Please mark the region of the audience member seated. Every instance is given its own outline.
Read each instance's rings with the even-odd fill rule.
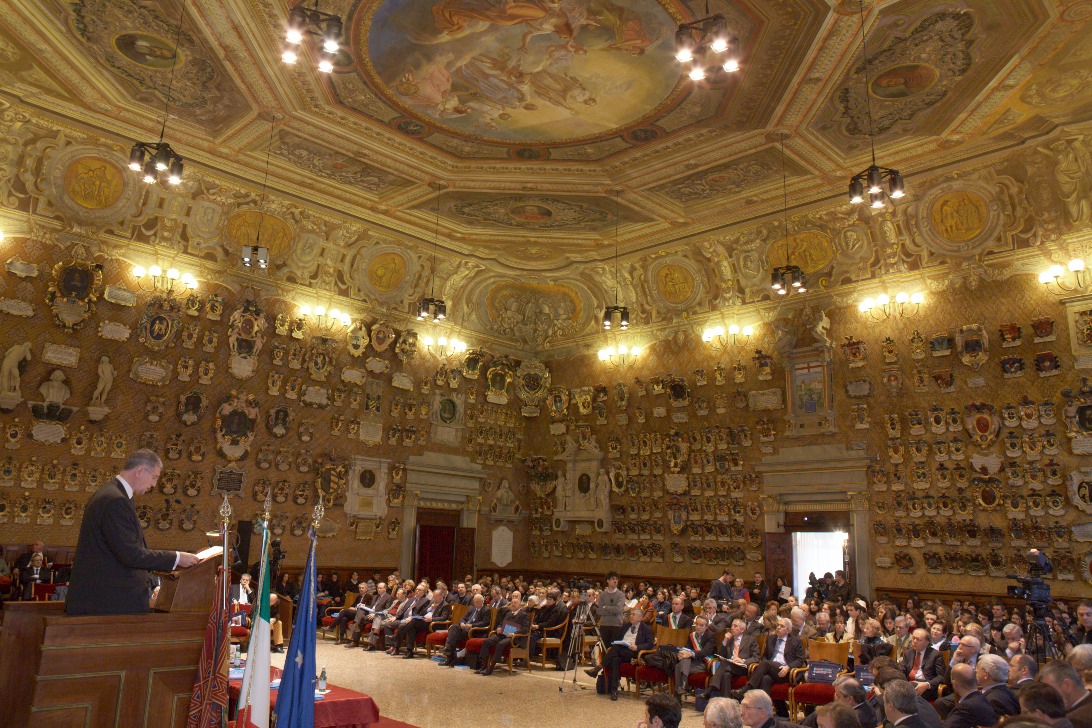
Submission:
[[[248,572],[241,575],[238,583],[231,586],[229,593],[231,602],[239,604],[253,604],[253,594],[252,577]]]
[[[882,701],[886,720],[883,725],[892,728],[928,728],[926,724],[919,715],[919,705],[923,700],[918,693],[914,683],[902,680],[892,680],[885,685],[882,694]]]
[[[678,728],[682,717],[680,704],[668,695],[660,693],[654,693],[646,702],[645,719],[641,726],[649,728]]]
[[[546,593],[543,605],[534,612],[531,627],[530,641],[528,654],[532,657],[538,654],[537,644],[545,635],[545,630],[556,628],[568,619],[568,609],[559,603],[561,593],[555,589],[551,589]],[[559,637],[559,632],[548,636]]]
[[[972,728],[997,725],[998,718],[993,708],[983,694],[979,691],[974,668],[965,663],[958,663],[951,668],[950,675],[951,684],[955,697],[955,704],[944,720],[943,728]]]
[[[655,645],[653,634],[648,624],[642,621],[642,615],[634,609],[628,614],[629,627],[625,629],[620,639],[611,645],[602,659],[602,665],[585,671],[590,677],[597,678],[600,671],[605,673],[606,688],[612,701],[617,701],[620,678],[620,665],[627,663],[636,658],[639,652],[652,649]]]
[[[664,618],[664,625],[672,629],[685,629],[691,627],[693,620],[693,616],[685,611],[686,602],[682,596],[676,596],[671,603],[671,610]]]
[[[280,600],[277,593],[270,593],[270,618],[271,652],[280,653],[284,652],[283,641],[283,624],[279,617],[279,610]]]
[[[868,701],[867,692],[858,680],[850,676],[840,676],[833,682],[834,692],[834,699],[832,704],[843,704],[853,711],[861,726],[865,728],[875,728],[879,723],[877,715],[872,705]],[[820,708],[804,718],[800,725],[809,728],[816,728],[819,724]]]
[[[336,644],[340,644],[347,639],[346,633],[349,628],[348,626],[351,621],[355,625],[358,610],[362,611],[362,607],[367,606],[369,595],[367,582],[359,582],[356,588],[358,595],[352,606],[344,607],[338,613],[335,625]]]
[[[447,635],[443,652],[444,660],[440,665],[448,667],[455,667],[457,660],[457,651],[461,643],[469,637],[472,629],[483,629],[489,626],[491,618],[491,613],[489,608],[485,606],[485,600],[481,593],[476,593],[473,597],[472,603],[458,624],[451,625],[447,631]]]
[[[719,658],[712,666],[713,675],[710,680],[710,689],[720,695],[726,695],[731,691],[733,678],[747,675],[750,665],[757,663],[760,656],[757,640],[752,636],[745,633],[746,624],[743,619],[737,617],[732,623],[730,631],[724,637],[717,649],[716,654]]]
[[[369,632],[375,628],[376,621],[385,618],[393,602],[393,598],[388,589],[386,582],[378,581],[375,587],[376,591],[375,595],[369,595],[364,605],[355,609],[354,616],[354,624],[351,631],[351,640],[347,647],[358,647],[366,626],[370,623]]]
[[[891,658],[883,657],[878,657],[870,664],[874,674],[873,698],[869,701],[876,713],[878,722],[888,727],[893,721],[885,716],[884,693],[893,682],[901,683],[913,690],[916,697],[916,715],[925,728],[942,728],[943,721],[931,703],[916,693],[916,684],[907,681],[905,675]],[[903,690],[908,688],[899,688]]]
[[[1020,715],[1027,717],[1036,718],[1055,728],[1072,728],[1072,723],[1066,716],[1066,712],[1064,700],[1057,690],[1045,683],[1032,681],[1022,690],[1019,697]]]
[[[744,608],[744,617],[746,625],[745,629],[745,633],[750,635],[756,637],[764,633],[762,624],[760,617],[762,611],[759,605],[752,603],[747,603]]]
[[[815,712],[818,728],[861,728],[861,724],[855,712],[849,706],[836,702],[820,706]]]
[[[776,633],[767,639],[764,657],[751,674],[746,689],[732,692],[730,696],[738,699],[743,697],[745,692],[759,690],[769,693],[771,687],[775,682],[788,682],[791,669],[803,666],[805,661],[803,644],[799,638],[790,633],[790,619],[781,618]]]
[[[744,725],[750,728],[794,728],[795,724],[775,717],[773,713],[773,702],[768,693],[760,690],[748,690],[740,702],[741,715]]]
[[[33,553],[30,558],[28,565],[20,569],[19,577],[21,588],[22,599],[28,601],[34,600],[34,585],[39,584],[47,584],[51,582],[52,576],[50,569],[44,565],[45,561],[44,556],[40,553]]]
[[[1077,616],[1077,626],[1072,628],[1073,634],[1077,641],[1078,645],[1083,644],[1092,644],[1092,600],[1083,600],[1078,605],[1076,614]],[[1073,649],[1071,645],[1069,649]]]
[[[402,641],[407,633],[408,626],[413,622],[415,618],[422,617],[431,602],[426,584],[423,581],[416,586],[413,598],[408,598],[405,604],[398,614],[390,621],[385,621],[382,630],[384,636],[388,642],[393,642],[392,646],[387,649],[387,653],[393,656],[399,653]]]
[[[961,664],[966,665],[974,669],[977,665],[980,643],[977,638],[969,635],[963,637],[953,654],[949,666],[941,683],[949,692],[935,701],[934,705],[941,717],[946,719],[956,703],[956,697],[952,691],[951,673],[955,666]]]
[[[519,647],[524,646],[527,637],[518,637],[514,635],[527,635],[530,630],[530,613],[523,608],[521,592],[516,591],[511,594],[503,620],[492,635],[485,639],[478,657],[485,662],[474,672],[483,675],[491,675],[507,649],[514,644]]]
[[[1081,677],[1071,665],[1061,660],[1053,660],[1044,666],[1039,673],[1038,680],[1054,688],[1063,698],[1066,708],[1066,718],[1073,724],[1074,728],[1092,728],[1092,693],[1085,686]]]
[[[927,700],[935,700],[937,695],[937,689],[945,677],[946,669],[942,655],[929,644],[928,632],[923,628],[917,628],[912,633],[911,646],[903,654],[900,666],[907,678],[916,685],[917,693]]]
[[[999,718],[1018,714],[1020,712],[1018,700],[1007,684],[1009,677],[1009,666],[1005,659],[999,655],[990,654],[979,657],[975,670],[976,677],[979,688],[990,704]]]
[[[704,721],[703,728],[742,728],[743,725],[739,702],[733,699],[719,697],[710,699],[706,706],[703,716]]]
[[[396,628],[397,624],[402,617],[406,609],[414,600],[406,594],[406,590],[399,586],[392,601],[385,610],[381,612],[377,611],[372,618],[372,627],[368,636],[368,643],[365,647],[366,650],[373,651],[384,646],[384,630],[388,627]]]
[[[718,643],[718,637],[711,627],[709,618],[703,614],[695,618],[694,627],[689,636],[687,646],[680,649],[677,653],[678,660],[675,666],[675,684],[676,696],[681,704],[688,687],[688,679],[690,674],[707,672]]]
[[[415,614],[402,626],[398,630],[394,647],[394,654],[397,654],[402,641],[406,641],[406,648],[405,659],[412,659],[415,655],[416,641],[419,634],[427,634],[433,622],[443,622],[449,619],[451,612],[451,606],[447,601],[447,592],[445,586],[439,585],[434,591],[431,600],[424,603],[421,614]]]
[[[1092,685],[1092,644],[1084,643],[1086,644],[1079,644],[1070,651],[1067,660],[1081,676],[1086,686]]]

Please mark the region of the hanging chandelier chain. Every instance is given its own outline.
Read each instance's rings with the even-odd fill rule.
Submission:
[[[787,175],[785,155],[785,133],[782,131],[780,140],[781,152],[781,158],[783,178],[783,224],[784,234],[786,241],[786,264],[792,263],[789,257],[789,244],[788,239],[789,233],[788,229],[787,214],[788,201],[787,192]]]
[[[614,250],[615,255],[614,266],[614,290],[615,306],[618,306],[619,296],[619,201],[620,191],[616,190],[615,197],[614,213],[615,221]]]
[[[180,54],[180,45],[185,11],[188,0],[183,0],[181,6],[176,34],[174,53],[165,101],[164,117],[162,123],[159,138],[159,143],[162,144],[165,137],[165,132],[168,120],[169,111],[169,107],[173,91],[173,83]]]
[[[876,165],[876,158],[870,95],[870,81],[868,69],[867,39],[864,10],[864,0],[860,0],[859,7],[859,11],[861,30],[861,58],[865,84],[864,92],[868,122],[872,164]]]
[[[435,298],[436,263],[436,251],[439,246],[439,223],[440,201],[440,189],[437,190],[435,205],[434,228],[434,247],[432,253],[432,273],[430,287],[430,297]]]

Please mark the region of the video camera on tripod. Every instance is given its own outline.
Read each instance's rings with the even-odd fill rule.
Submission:
[[[1008,575],[1007,578],[1016,581],[1018,585],[1011,585],[1007,587],[1007,595],[1013,598],[1022,599],[1033,611],[1037,618],[1044,618],[1048,612],[1051,602],[1051,590],[1049,586],[1042,577],[1053,572],[1053,566],[1047,555],[1036,549],[1030,549],[1025,556],[1028,566],[1029,573],[1027,577],[1021,577],[1017,575]]]

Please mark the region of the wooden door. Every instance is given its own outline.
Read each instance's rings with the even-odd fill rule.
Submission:
[[[454,571],[452,575],[452,580],[460,580],[468,574],[476,577],[476,529],[461,527],[456,529],[454,551]]]
[[[793,582],[793,568],[792,535],[789,531],[785,533],[765,533],[765,561],[766,579],[772,590],[776,579],[780,577],[784,579],[784,583],[791,586]]]

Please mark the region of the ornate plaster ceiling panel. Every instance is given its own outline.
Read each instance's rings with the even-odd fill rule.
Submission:
[[[878,140],[942,134],[955,118],[966,112],[975,100],[986,91],[997,75],[1041,29],[1051,16],[1044,3],[968,1],[953,7],[941,7],[930,0],[908,0],[883,8],[876,27],[869,29],[867,58],[862,62],[856,48],[856,59],[836,87],[813,125],[842,155],[858,150],[869,136],[869,123]]]
[[[43,93],[52,98],[71,102],[75,100],[64,86],[57,75],[43,68],[35,59],[34,55],[16,35],[0,32],[0,85],[11,92],[20,88],[33,90],[37,93]]]
[[[85,52],[138,101],[149,104],[164,103],[170,86],[171,114],[195,123],[213,136],[251,110],[244,95],[228,74],[217,53],[193,30],[193,19],[183,19],[179,47],[175,48],[181,6],[179,2],[148,3],[137,0],[77,0],[67,4],[71,32],[79,39]],[[172,75],[176,52],[180,54]]]
[[[602,197],[562,197],[550,195],[486,195],[478,193],[454,193],[445,196],[440,202],[440,215],[468,227],[537,233],[556,232],[612,233],[617,224],[650,222],[650,217],[636,210],[620,207],[613,200]],[[417,207],[420,211],[434,214],[437,202],[428,200]]]
[[[759,183],[781,177],[782,163],[779,151],[767,148],[654,187],[652,191],[680,203],[689,203],[729,195],[738,194]],[[792,160],[786,160],[785,169],[788,176],[795,177],[805,174],[806,170]]]
[[[411,181],[401,176],[393,174],[347,154],[332,150],[291,132],[281,132],[271,148],[273,154],[290,162],[304,172],[374,195],[378,195],[409,185]]]

